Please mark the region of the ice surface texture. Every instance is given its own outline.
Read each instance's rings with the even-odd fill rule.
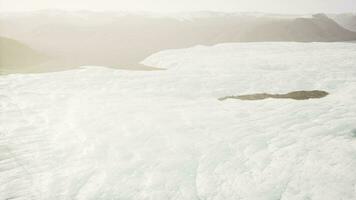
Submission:
[[[116,70],[98,67],[87,67],[75,70],[46,74],[8,75],[0,77],[0,199],[92,199],[96,199],[209,200],[332,200],[338,199],[355,200],[356,196],[356,45],[344,43],[250,43],[246,44],[226,44],[209,47],[200,46],[188,49],[164,51],[151,56],[143,62],[147,65],[161,67],[168,70],[143,72]],[[269,93],[285,93],[299,90],[323,90],[331,93],[324,98],[301,101],[286,99],[267,99],[263,101],[240,101],[234,100],[218,101],[220,97],[238,94]]]

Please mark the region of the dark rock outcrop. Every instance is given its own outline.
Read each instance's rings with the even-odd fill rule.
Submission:
[[[324,91],[316,90],[312,91],[296,91],[285,94],[275,94],[261,93],[245,95],[233,96],[229,96],[221,98],[218,100],[223,101],[229,99],[249,100],[261,100],[269,98],[280,99],[284,99],[303,100],[314,99],[318,98],[322,98],[328,95],[329,93]]]

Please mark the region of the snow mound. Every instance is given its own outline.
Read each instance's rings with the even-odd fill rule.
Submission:
[[[169,199],[189,200],[196,199],[223,200],[247,199],[252,200],[291,200],[295,199],[332,200],[337,199],[352,200],[356,198],[356,142],[355,138],[356,120],[356,45],[344,43],[312,43],[308,44],[290,43],[253,43],[249,44],[226,44],[209,47],[196,47],[188,49],[164,51],[151,56],[143,62],[148,65],[168,69],[160,71],[126,71],[97,67],[87,67],[69,71],[52,73],[0,76],[0,199]],[[218,101],[219,97],[233,95],[264,92],[281,93],[297,90],[324,90],[330,93],[326,98],[301,101],[282,99],[268,99],[264,101]]]

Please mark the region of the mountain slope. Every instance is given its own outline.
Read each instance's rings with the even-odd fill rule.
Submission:
[[[0,72],[10,70],[19,67],[29,67],[34,66],[39,64],[43,61],[45,60],[45,56],[44,56],[32,49],[26,45],[15,40],[3,37],[0,37]]]
[[[245,35],[240,38],[240,41],[286,41],[309,42],[328,42],[345,41],[356,40],[356,33],[348,30],[342,27],[334,21],[323,14],[317,14],[310,18],[298,18],[291,20],[286,20],[274,21],[256,26],[256,27],[248,31]]]
[[[348,13],[343,14],[331,15],[329,16],[342,26],[347,29],[352,31],[356,31],[356,14]]]

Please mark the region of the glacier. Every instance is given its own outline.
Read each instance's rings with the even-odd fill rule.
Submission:
[[[142,64],[166,69],[155,71],[126,71],[97,66],[87,66],[67,71],[38,74],[13,74],[0,76],[0,199],[91,199],[218,200],[356,200],[356,44],[350,43],[232,43],[212,46],[198,46],[186,49],[166,50],[155,54],[144,60]],[[324,90],[331,94],[324,98],[299,101],[288,99],[268,99],[259,101],[217,100],[223,96],[257,93],[285,93],[297,90]]]

